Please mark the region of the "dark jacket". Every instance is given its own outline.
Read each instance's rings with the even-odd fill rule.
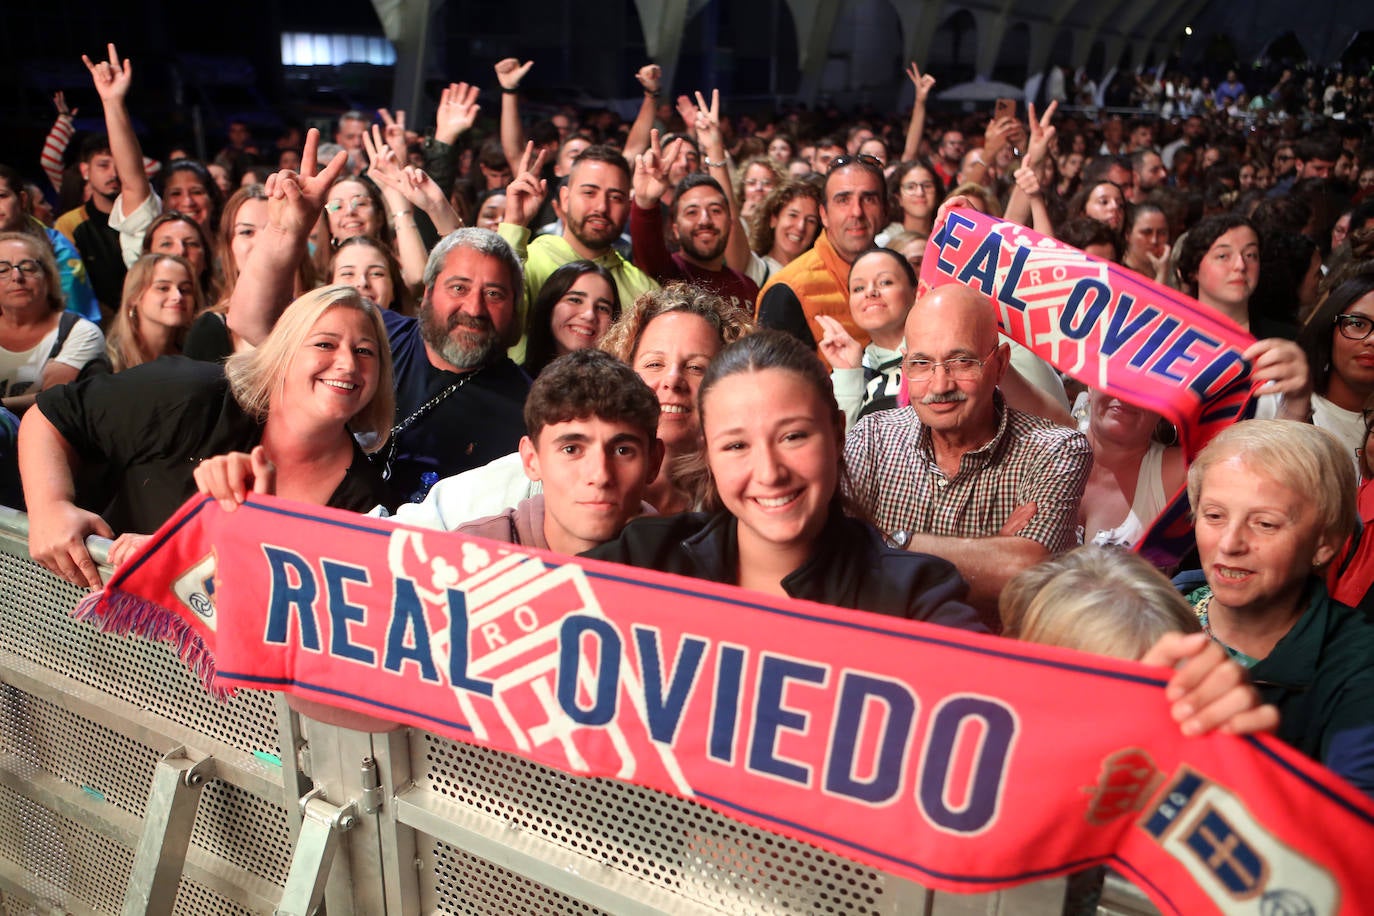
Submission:
[[[963,603],[968,587],[953,565],[940,558],[888,547],[875,527],[833,511],[820,536],[820,549],[804,564],[781,581],[785,591],[793,598],[935,623],[971,631],[986,632],[972,609]],[[685,513],[673,516],[645,517],[631,521],[616,540],[598,546],[583,556],[728,584],[736,584],[738,557],[737,520],[729,514]]]
[[[1374,623],[1361,613],[1331,598],[1319,577],[1310,578],[1307,593],[1308,609],[1267,656],[1249,670],[1263,701],[1276,705],[1281,716],[1277,736],[1309,757],[1319,761],[1364,792],[1374,796]],[[1206,583],[1201,571],[1176,576],[1175,583],[1185,594]]]

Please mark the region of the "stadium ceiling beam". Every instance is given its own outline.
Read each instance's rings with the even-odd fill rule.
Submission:
[[[946,14],[948,5],[945,0],[926,0],[916,3],[906,3],[894,0],[893,5],[896,10],[902,27],[906,61],[915,61],[923,72],[927,72],[927,61],[933,39],[941,20]]]
[[[840,0],[786,0],[796,30],[798,54],[798,66],[802,76],[798,93],[809,103],[814,102],[819,92],[820,82],[828,57],[828,49],[840,5]],[[649,0],[637,0],[638,4]]]
[[[684,28],[689,15],[690,0],[634,0],[639,15],[648,58],[660,66],[663,74],[662,86],[672,88],[680,52]]]
[[[386,36],[394,45],[397,60],[394,73],[391,103],[393,110],[403,110],[418,116],[421,109],[430,45],[429,25],[435,12],[443,6],[444,0],[372,0],[372,5]],[[420,124],[416,116],[411,123]]]

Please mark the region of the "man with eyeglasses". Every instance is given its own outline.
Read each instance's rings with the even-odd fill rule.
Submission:
[[[868,335],[854,323],[849,305],[848,286],[849,267],[859,254],[873,246],[875,236],[885,224],[886,181],[880,164],[873,156],[842,156],[833,160],[825,182],[820,216],[823,228],[812,248],[794,259],[765,283],[758,300],[757,320],[759,325],[789,332],[810,346],[818,348],[815,319],[822,314],[840,322],[852,338],[867,346]]]
[[[910,550],[942,557],[955,564],[971,587],[969,599],[995,625],[997,596],[1015,573],[1076,544],[1078,509],[1091,465],[1091,448],[1082,433],[1009,407],[997,388],[1010,364],[1009,347],[999,341],[995,308],[990,299],[966,287],[952,284],[939,287],[919,298],[906,319],[903,373],[911,406],[873,413],[859,421],[847,436],[845,456],[853,496],[888,538]]]

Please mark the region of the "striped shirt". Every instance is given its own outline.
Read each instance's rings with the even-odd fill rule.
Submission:
[[[1038,510],[1019,535],[1038,542],[1053,553],[1067,549],[1078,543],[1078,509],[1091,465],[1091,448],[1082,433],[1006,407],[999,391],[996,397],[998,428],[990,442],[962,456],[958,474],[949,479],[936,462],[930,431],[924,428],[912,406],[874,413],[862,418],[847,435],[845,453],[852,495],[870,514],[875,525],[897,544],[905,544],[914,532],[950,537],[984,537],[996,535],[1016,508],[1032,501]]]

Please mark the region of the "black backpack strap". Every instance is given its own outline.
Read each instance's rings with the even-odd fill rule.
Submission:
[[[72,329],[81,316],[69,311],[64,310],[60,317],[57,337],[49,354],[47,360],[51,361],[59,355]]]

